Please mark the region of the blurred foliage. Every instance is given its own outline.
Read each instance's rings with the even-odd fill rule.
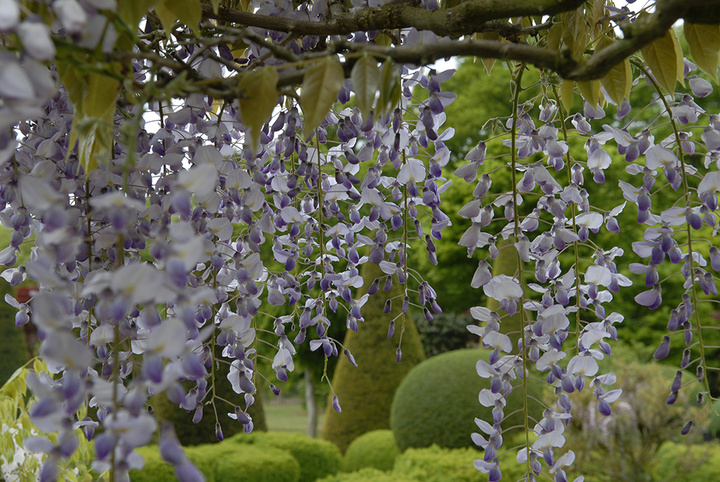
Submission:
[[[5,383],[15,371],[29,360],[29,356],[26,343],[23,328],[18,328],[15,324],[15,315],[17,310],[5,302],[4,298],[6,294],[13,294],[13,290],[5,280],[0,280],[0,354],[0,384]]]
[[[29,410],[36,401],[35,397],[31,395],[26,380],[28,373],[33,370],[38,373],[47,371],[47,365],[35,358],[32,362],[18,368],[0,389],[0,419],[2,426],[0,433],[0,461],[2,465],[0,476],[3,480],[21,482],[33,482],[40,479],[40,469],[43,462],[48,458],[47,454],[35,454],[24,450],[24,440],[28,437],[41,436],[40,431],[30,419]],[[71,482],[107,481],[107,473],[99,474],[91,470],[90,465],[95,458],[93,445],[86,438],[81,429],[76,429],[75,433],[79,442],[77,449],[70,457],[59,459],[58,478]],[[87,415],[84,408],[75,415],[81,420]],[[54,444],[58,443],[57,434],[46,435]]]
[[[492,409],[478,404],[478,395],[481,389],[490,387],[490,380],[480,378],[476,371],[476,363],[481,358],[487,361],[490,351],[482,349],[466,349],[449,352],[430,358],[413,369],[402,382],[395,395],[391,415],[391,427],[400,450],[425,447],[435,444],[447,448],[475,447],[471,439],[471,434],[479,430],[473,421],[475,417],[492,421]],[[503,426],[507,428],[525,424],[522,412],[515,412],[523,408],[522,389],[517,388],[507,396],[506,417]],[[537,398],[541,397],[541,384],[531,380],[528,384],[528,394]],[[530,400],[529,407],[532,416],[539,420],[543,408]]]
[[[358,365],[354,366],[342,354],[332,378],[332,386],[342,408],[342,413],[336,412],[328,402],[321,438],[332,441],[344,452],[353,440],[364,433],[374,430],[390,428],[390,409],[396,389],[408,372],[425,358],[422,344],[411,316],[397,318],[394,334],[391,338],[387,337],[389,324],[401,313],[403,287],[395,279],[391,291],[385,292],[383,287],[386,276],[375,263],[368,262],[363,265],[361,273],[365,283],[358,293],[361,297],[376,278],[381,279],[380,290],[368,299],[362,309],[364,320],[357,333],[349,331],[345,339],[345,346],[353,355]],[[400,362],[396,362],[396,351],[402,339],[402,358]],[[387,299],[392,299],[392,308],[387,315],[383,310]]]
[[[349,446],[345,454],[343,470],[347,472],[354,472],[366,468],[372,468],[384,471],[392,471],[396,457],[400,454],[392,430],[375,430],[364,434],[354,440]]]
[[[395,473],[387,473],[377,469],[371,468],[365,468],[359,471],[350,473],[342,473],[322,479],[317,482],[417,482],[417,479],[405,477]]]
[[[653,461],[652,467],[653,481],[662,482],[668,481],[681,482],[715,481],[720,480],[720,446],[717,442],[701,444],[685,444],[670,442],[666,442],[659,450]],[[589,482],[595,482],[590,479],[585,479]]]
[[[696,395],[700,388],[699,384],[694,383],[680,391],[677,401],[668,407],[666,401],[675,372],[673,368],[657,363],[641,363],[635,349],[619,346],[614,348],[614,356],[601,363],[600,373],[614,372],[619,382],[604,389],[622,388],[623,392],[619,400],[611,404],[612,414],[606,417],[600,414],[590,384],[580,393],[571,395],[574,416],[566,432],[567,444],[576,454],[575,468],[581,473],[591,476],[598,481],[617,481],[636,482],[653,481],[654,460],[661,446],[668,441],[696,440],[701,434],[706,417],[695,404]],[[688,420],[694,420],[695,428],[683,439],[679,432]],[[695,379],[694,372],[685,371],[683,380],[686,384]]]
[[[469,314],[464,314],[452,312],[446,312],[433,315],[433,320],[427,320],[425,316],[421,315],[417,315],[413,318],[417,327],[422,344],[428,357],[432,357],[450,351],[466,348],[477,347],[477,336],[470,333],[467,329],[467,325],[478,324]]]

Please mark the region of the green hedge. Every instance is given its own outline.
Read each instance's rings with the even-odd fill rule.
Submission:
[[[402,321],[399,317],[393,338],[387,338],[389,322],[401,312],[402,296],[392,301],[392,309],[388,315],[382,312],[387,299],[402,294],[401,286],[395,277],[392,288],[388,293],[383,290],[386,276],[376,264],[368,262],[363,265],[361,274],[365,282],[364,288],[359,291],[358,296],[362,296],[377,277],[381,280],[379,291],[368,299],[362,310],[364,321],[360,323],[358,334],[348,330],[344,343],[353,355],[358,365],[353,367],[341,353],[332,380],[332,386],[339,399],[343,413],[336,412],[332,407],[331,398],[328,403],[321,437],[336,444],[343,453],[353,440],[369,431],[390,428],[389,413],[395,391],[410,369],[425,359],[424,350],[411,315],[406,317],[402,339],[402,359],[400,363],[396,363],[396,353],[402,330]]]
[[[488,475],[480,473],[474,466],[474,460],[481,458],[482,454],[470,448],[456,449],[445,449],[434,445],[428,448],[408,449],[396,459],[393,473],[400,477],[410,478],[422,482],[488,482]],[[509,457],[504,457],[501,461],[501,468],[503,480],[514,481],[522,477],[525,473],[525,466],[516,463],[514,459],[515,455],[514,450]]]
[[[400,454],[392,431],[388,430],[376,430],[362,435],[353,441],[348,448],[345,455],[344,464],[344,470],[348,472],[353,472],[365,468],[373,468],[384,471],[388,471],[392,470],[397,456]]]
[[[288,452],[269,446],[239,445],[228,443],[202,445],[185,449],[186,454],[206,477],[207,482],[299,482],[300,467],[296,459]],[[132,482],[176,482],[174,470],[171,465],[163,461],[156,446],[137,449],[146,461],[143,470],[132,470],[130,475]]]
[[[341,469],[342,456],[338,448],[330,442],[311,438],[303,434],[284,432],[254,432],[250,434],[240,433],[228,440],[233,443],[259,447],[269,446],[289,452],[298,462],[300,467],[299,482],[312,482],[318,479],[337,473]]]
[[[488,361],[489,351],[481,349],[465,349],[445,353],[429,359],[414,368],[401,383],[393,401],[391,416],[391,427],[399,449],[427,447],[433,444],[448,448],[474,447],[470,434],[479,431],[474,421],[475,417],[485,420],[492,420],[491,408],[483,407],[477,399],[481,388],[490,388],[490,380],[480,378],[476,371],[476,362],[481,358]],[[507,398],[506,415],[523,408],[522,390],[516,388]],[[528,394],[542,400],[542,382],[530,380]],[[523,415],[521,411],[507,418],[502,425],[508,427],[523,424]],[[542,417],[542,407],[531,399],[529,406],[531,414],[539,421]]]
[[[327,477],[317,482],[418,482],[418,480],[416,479],[404,477],[394,473],[387,473],[377,469],[371,468],[366,468],[356,472],[338,474],[334,476]]]
[[[688,445],[671,442],[666,442],[660,449],[654,459],[654,480],[663,480],[674,475],[673,481],[680,482],[715,481],[720,480],[720,445],[716,442]]]

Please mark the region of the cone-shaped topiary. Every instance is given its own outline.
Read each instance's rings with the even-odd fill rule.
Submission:
[[[488,361],[490,350],[465,349],[445,353],[428,359],[409,372],[396,392],[391,411],[391,427],[399,449],[427,447],[435,444],[447,448],[474,447],[470,434],[480,431],[474,422],[475,417],[492,421],[491,408],[483,407],[477,399],[481,388],[490,388],[490,380],[479,377],[476,371],[476,363],[481,358]],[[501,425],[506,428],[524,424],[523,411],[508,415],[524,407],[522,388],[516,388],[507,397],[507,405],[503,411],[508,417]],[[541,399],[542,382],[529,378],[528,389],[530,414],[538,421],[542,417],[542,407],[531,398]]]
[[[204,444],[217,442],[215,431],[216,420],[211,405],[203,405],[204,416],[198,424],[193,423],[194,411],[188,412],[169,401],[164,393],[151,397],[150,402],[159,418],[159,419],[173,423],[178,438],[183,446]],[[245,406],[244,397],[234,392],[230,383],[227,379],[229,368],[228,363],[220,363],[215,372],[216,382],[216,394],[220,397],[243,407]],[[229,437],[243,430],[243,425],[230,418],[226,415],[233,412],[233,408],[225,402],[218,400],[216,406],[224,437]],[[255,401],[248,411],[253,420],[254,431],[267,431],[267,427],[260,389],[255,394]],[[187,391],[194,385],[187,381],[185,387]],[[221,355],[222,349],[219,345],[216,349],[217,356]],[[208,393],[206,402],[213,393]],[[212,382],[208,379],[209,387]]]
[[[384,291],[386,276],[375,263],[368,262],[363,266],[361,274],[366,283],[358,295],[364,294],[376,278],[380,279],[380,289],[376,295],[370,297],[362,309],[364,320],[357,333],[349,332],[344,342],[359,366],[353,366],[344,356],[339,360],[331,383],[342,408],[342,413],[337,413],[329,402],[322,432],[322,438],[334,442],[343,452],[354,439],[366,432],[390,428],[389,413],[395,391],[406,374],[426,357],[415,325],[410,316],[405,316],[404,333],[402,318],[398,319],[393,337],[388,339],[388,324],[402,311],[402,286],[395,277],[392,289],[388,292]],[[394,297],[389,315],[382,312],[387,300]],[[402,358],[400,362],[396,362],[396,352],[402,336]]]

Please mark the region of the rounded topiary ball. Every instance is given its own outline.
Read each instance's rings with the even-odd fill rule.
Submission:
[[[345,455],[344,470],[348,472],[354,472],[368,467],[386,471],[392,470],[397,456],[400,454],[392,431],[388,430],[375,430],[364,434],[353,441],[349,446]]]
[[[490,351],[481,349],[463,349],[449,352],[430,358],[413,368],[404,379],[396,391],[391,410],[391,427],[399,449],[426,447],[435,444],[447,448],[474,447],[470,434],[479,431],[474,421],[475,417],[492,422],[492,409],[479,405],[478,396],[481,388],[490,388],[490,379],[480,378],[475,370],[478,359],[488,360]],[[521,388],[516,388],[508,397],[504,413],[508,415],[523,407],[523,394]],[[505,428],[524,424],[524,417],[521,411],[505,419],[501,425]],[[543,383],[535,380],[528,380],[528,394],[539,400]],[[541,419],[542,407],[529,397],[528,406],[531,415],[537,420]]]

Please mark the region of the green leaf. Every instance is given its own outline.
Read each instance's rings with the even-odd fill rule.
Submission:
[[[583,13],[583,7],[563,14],[563,41],[570,49],[572,58],[577,60],[584,51],[588,43],[587,26]]]
[[[480,37],[484,40],[498,41],[499,43],[501,40],[499,34],[496,32],[483,32]],[[488,75],[490,75],[493,67],[497,59],[491,58],[481,58],[483,64]]]
[[[310,137],[323,120],[336,100],[339,91],[344,81],[344,71],[339,61],[328,59],[309,68],[304,76],[300,101],[305,116],[304,123],[304,132],[306,137]]]
[[[211,1],[213,8],[213,13],[217,15],[219,11],[220,1],[221,0],[211,0]]]
[[[365,54],[354,64],[351,74],[356,97],[356,102],[362,113],[364,119],[368,118],[372,108],[379,85],[380,77],[381,73],[376,61],[372,56]]]
[[[643,56],[652,73],[659,85],[669,93],[674,92],[676,81],[678,77],[678,63],[682,64],[682,57],[678,58],[675,43],[677,40],[673,29],[671,27],[666,34],[641,50]],[[682,75],[682,65],[680,65],[680,72]]]
[[[689,46],[692,57],[697,66],[712,77],[718,83],[718,77],[717,73],[718,65],[718,52],[720,52],[720,25],[693,24],[688,22],[684,22],[684,33]]]
[[[86,74],[82,111],[86,117],[94,117],[108,120],[112,123],[112,116],[115,111],[115,106],[120,86],[119,82],[110,77],[92,72]]]
[[[138,26],[141,19],[148,11],[151,8],[160,2],[160,0],[118,0],[117,4],[118,8],[118,15],[123,22],[129,27],[131,31],[135,31]]]
[[[111,153],[113,124],[104,119],[96,118],[89,118],[77,119],[77,116],[73,122],[73,131],[71,134],[71,146],[73,146],[74,138],[78,139],[78,158],[85,171],[86,177],[95,169],[100,165],[104,165],[109,162]]]
[[[632,73],[630,64],[628,59],[625,60],[611,68],[607,75],[600,79],[601,84],[605,89],[612,100],[619,106],[624,98],[629,99],[630,91],[632,83]],[[605,36],[598,41],[598,50],[601,50],[613,43],[613,40]]]
[[[594,108],[596,108],[599,102],[600,98],[600,81],[596,80],[589,81],[576,81],[581,94],[586,101]]]
[[[376,113],[378,116],[382,115],[390,109],[392,109],[399,100],[401,95],[400,74],[393,59],[388,58],[383,64],[382,68],[381,77],[380,95],[377,102]]]
[[[573,99],[573,92],[574,82],[571,80],[564,80],[561,86],[560,91],[560,97],[566,112],[570,113],[571,108]]]
[[[563,24],[557,21],[548,31],[546,37],[546,41],[548,50],[559,50],[561,41],[563,36]]]
[[[270,118],[277,103],[278,93],[276,88],[278,80],[277,70],[271,67],[266,67],[244,74],[239,83],[239,88],[245,96],[239,100],[242,119],[245,125],[249,127],[254,151],[256,150],[262,127]]]
[[[197,33],[200,20],[202,19],[202,11],[199,0],[166,0],[165,2],[155,7],[155,11],[162,23],[165,30],[169,30],[177,19]]]

